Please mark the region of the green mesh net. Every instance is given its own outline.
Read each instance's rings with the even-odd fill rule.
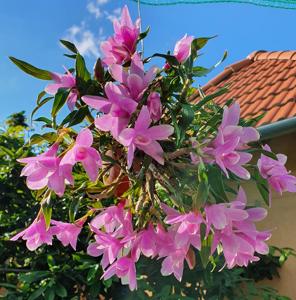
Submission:
[[[296,0],[134,0],[132,1],[139,2],[139,1],[143,4],[156,5],[171,5],[184,3],[185,4],[196,4],[217,3],[240,3],[251,4],[261,6],[271,7],[275,8],[292,9],[296,9]]]

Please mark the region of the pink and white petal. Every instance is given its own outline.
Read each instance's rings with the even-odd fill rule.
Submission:
[[[130,169],[132,165],[134,157],[135,147],[136,146],[132,143],[128,146],[127,161],[128,169]]]
[[[70,111],[73,111],[75,107],[76,101],[77,103],[77,98],[78,96],[76,92],[72,91],[71,91],[68,96],[67,101],[67,105]]]
[[[147,106],[143,106],[139,114],[137,121],[135,123],[135,130],[138,131],[144,130],[148,129],[148,128],[152,121],[150,117],[149,111]]]
[[[48,84],[45,88],[45,92],[51,95],[55,95],[57,93],[58,89],[63,87],[61,83],[51,83],[53,84]]]
[[[263,220],[267,215],[267,210],[263,208],[258,207],[254,208],[246,209],[249,216],[249,220],[254,222]]]
[[[87,128],[84,128],[84,129],[80,131],[76,139],[76,144],[86,147],[90,147],[92,145],[93,141],[93,136],[91,130]]]
[[[113,119],[115,118],[108,114],[109,115],[104,115],[96,118],[95,121],[95,126],[99,129],[103,131],[111,131],[113,127]]]
[[[174,130],[173,126],[169,125],[158,125],[148,128],[144,135],[154,140],[164,140],[168,138],[169,136],[173,134]]]
[[[163,150],[159,143],[155,141],[150,141],[152,142],[147,145],[136,145],[136,147],[143,151],[150,156],[159,163],[159,164],[164,165]]]
[[[121,83],[126,83],[127,78],[127,74],[126,72],[121,65],[116,64],[112,64],[114,65],[111,65],[109,69],[110,69],[111,76],[117,81]]]
[[[61,197],[64,193],[65,189],[65,181],[64,177],[59,174],[59,170],[58,170],[52,174],[48,179],[48,188],[54,191],[57,195]]]
[[[89,179],[94,182],[96,181],[98,174],[99,170],[99,166],[98,162],[93,159],[89,156],[81,162],[85,170],[88,175]]]
[[[127,128],[123,130],[122,130],[120,134],[119,135],[119,142],[124,146],[129,146],[134,138],[135,134],[135,130],[132,128]]]
[[[112,103],[105,98],[98,96],[92,96],[86,95],[88,96],[83,96],[81,99],[88,105],[93,108],[101,112],[105,113],[109,113]]]

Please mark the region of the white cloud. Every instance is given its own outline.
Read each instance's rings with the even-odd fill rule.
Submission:
[[[109,0],[96,0],[96,3],[99,5],[103,5],[109,2]]]
[[[96,19],[98,19],[103,16],[103,14],[99,6],[98,6],[93,2],[89,2],[87,5],[87,9],[89,12],[89,13],[94,15]],[[102,1],[106,1],[104,0],[99,0]]]
[[[111,12],[111,13],[107,11],[104,11],[104,13],[106,16],[106,18],[112,22],[115,20],[113,19],[119,18],[119,17],[121,14],[121,8],[119,7],[115,9]]]
[[[104,29],[100,28],[98,33],[96,34],[95,34],[88,29],[87,28],[84,22],[82,22],[80,26],[76,25],[74,25],[68,29],[66,34],[65,39],[70,41],[74,43],[82,55],[98,57],[100,55],[99,48],[100,43],[106,38],[103,35],[103,30]]]

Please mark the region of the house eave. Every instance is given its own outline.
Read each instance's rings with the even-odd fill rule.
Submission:
[[[261,138],[261,140],[266,140],[274,138],[288,134],[295,132],[296,132],[296,117],[295,117],[287,119],[278,121],[274,123],[269,124],[258,127],[258,130],[260,134]]]

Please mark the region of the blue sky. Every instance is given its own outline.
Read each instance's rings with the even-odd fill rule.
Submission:
[[[28,76],[16,68],[8,59],[10,55],[27,61],[38,67],[62,73],[62,64],[70,68],[72,61],[63,56],[64,50],[57,41],[61,38],[66,38],[74,40],[86,56],[88,64],[91,68],[99,51],[99,42],[112,34],[112,25],[110,21],[114,16],[118,15],[119,8],[124,4],[128,5],[134,18],[137,16],[137,5],[133,1],[113,0],[56,0],[46,1],[28,0],[24,1],[14,0],[2,0],[0,4],[0,86],[1,96],[0,123],[11,113],[24,110],[29,114],[34,107],[36,97],[47,83]],[[196,36],[204,36],[219,35],[204,50],[200,63],[205,66],[210,66],[219,60],[225,50],[229,51],[229,57],[224,64],[206,78],[201,79],[199,83],[203,84],[226,66],[245,57],[254,50],[288,50],[296,49],[295,29],[296,21],[296,11],[291,10],[275,9],[242,4],[205,4],[201,5],[185,4],[157,7],[142,5],[141,10],[144,29],[149,24],[152,30],[145,42],[145,56],[161,51],[165,52],[169,49],[173,49],[175,42],[186,33]],[[42,111],[49,114],[49,106]]]

